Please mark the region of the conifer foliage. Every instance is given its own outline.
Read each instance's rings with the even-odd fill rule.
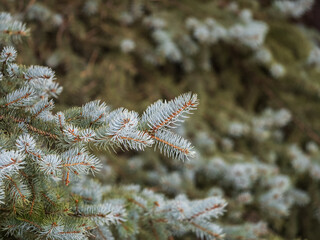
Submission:
[[[142,150],[153,145],[166,155],[184,161],[194,156],[195,152],[190,142],[170,130],[180,124],[198,105],[197,94],[187,93],[167,102],[160,100],[149,107],[140,117],[138,113],[124,108],[112,110],[103,102],[97,101],[90,102],[81,107],[76,107],[60,112],[54,113],[54,100],[63,90],[56,81],[55,74],[50,68],[41,66],[26,66],[15,63],[17,52],[11,45],[2,48],[0,56],[0,196],[1,211],[0,236],[4,238],[65,240],[94,238],[99,239],[132,239],[146,231],[151,232],[155,239],[166,239],[171,236],[185,234],[192,232],[201,239],[219,239],[223,236],[222,229],[210,220],[222,215],[227,204],[221,197],[211,197],[201,200],[190,200],[184,195],[180,195],[170,201],[162,195],[135,185],[123,186],[103,186],[89,177],[100,169],[103,165],[89,149],[95,148],[116,148]],[[14,21],[8,13],[0,13],[1,43],[8,43],[8,35],[15,40],[26,35],[27,30],[24,24]]]
[[[319,110],[320,82],[320,31],[312,27],[312,19],[319,11],[318,0],[186,0],[182,1],[114,0],[102,0],[31,1],[12,0],[0,2],[0,8],[13,14],[2,13],[0,17],[0,147],[2,172],[0,194],[0,239],[82,239],[158,239],[175,240],[208,239],[245,240],[268,239],[272,240],[299,239],[318,240],[320,235],[320,137]],[[196,108],[200,108],[190,121],[183,122]],[[179,94],[191,91],[197,93],[202,103],[198,106],[197,96],[191,93]],[[24,66],[19,63],[30,63],[47,66]],[[196,155],[189,141],[184,138],[191,139],[197,151]],[[105,102],[116,106],[114,111]],[[171,101],[156,100],[173,98],[179,96]],[[24,41],[28,33],[33,37]]]

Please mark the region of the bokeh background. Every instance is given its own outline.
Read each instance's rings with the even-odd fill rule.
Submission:
[[[40,1],[7,0],[0,3],[0,10],[9,12],[25,22],[30,29],[30,36],[17,46],[20,63],[50,66],[56,73],[56,77],[64,89],[56,104],[56,111],[80,105],[99,98],[114,108],[123,107],[140,112],[157,99],[171,99],[183,93],[191,91],[199,95],[200,105],[197,111],[177,132],[190,139],[194,144],[198,154],[196,158],[184,163],[170,159],[150,150],[143,153],[127,152],[97,152],[106,166],[98,177],[104,184],[138,184],[164,193],[170,197],[183,193],[192,199],[221,194],[228,202],[227,213],[219,220],[227,234],[225,239],[301,239],[318,240],[320,235],[320,149],[320,113],[320,3],[312,0],[283,1],[279,0],[185,0],[181,1],[157,0],[48,0]]]

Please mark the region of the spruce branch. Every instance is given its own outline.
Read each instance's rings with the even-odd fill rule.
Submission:
[[[94,221],[97,225],[101,225],[118,224],[124,221],[125,221],[126,212],[125,212],[124,208],[120,205],[106,203],[101,205],[93,206],[80,206],[78,210],[78,213],[73,216],[83,218],[89,218]]]
[[[208,239],[210,240],[223,239],[225,235],[223,234],[222,233],[222,229],[218,225],[210,223],[199,224],[194,222],[191,222],[192,225],[197,236],[198,237],[201,239]]]
[[[0,15],[0,42],[5,43],[14,43],[20,41],[22,37],[28,36],[29,32],[29,30],[27,29],[25,24],[19,21],[14,19],[10,14],[5,12],[1,12]]]
[[[189,141],[174,133],[169,131],[163,130],[161,130],[156,132],[154,136],[152,134],[151,137],[152,138],[156,140],[156,146],[161,150],[159,151],[163,153],[167,156],[172,157],[183,160],[188,160],[191,156],[191,158],[195,156],[195,152]]]
[[[35,96],[35,92],[29,87],[24,87],[22,88],[17,90],[13,92],[8,94],[5,99],[5,103],[6,102],[2,107],[20,107],[31,106],[34,100]]]
[[[110,106],[109,108],[103,101],[101,104],[99,100],[95,100],[97,101],[92,101],[85,104],[82,108],[81,115],[89,120],[89,126],[95,125],[96,123],[100,123],[100,124],[106,121],[106,118],[110,110]]]
[[[4,63],[3,64],[4,67],[5,65],[6,64],[10,62],[13,62],[16,58],[17,57],[17,53],[15,49],[13,48],[15,47],[9,46],[8,47],[4,47],[0,55],[0,62]],[[2,72],[4,69],[3,67]]]
[[[145,111],[142,116],[142,121],[147,123],[148,127],[152,129],[153,132],[156,132],[161,129],[167,127],[171,128],[176,127],[179,123],[184,121],[188,114],[191,114],[191,111],[196,109],[199,103],[198,99],[196,94],[189,93],[185,93],[174,99],[168,102],[159,100],[150,106]]]
[[[19,170],[23,168],[24,160],[25,156],[17,151],[12,150],[10,151],[2,151],[0,154],[0,178],[5,177],[10,179],[9,176],[11,176],[19,172]]]
[[[183,218],[178,217],[170,211],[163,211],[163,207],[168,209],[172,202],[168,200],[164,205],[163,199],[157,197],[150,202],[147,195],[138,195],[105,201],[103,194],[107,189],[93,181],[83,177],[89,174],[95,174],[102,166],[98,158],[89,152],[89,147],[94,146],[105,148],[114,148],[131,149],[139,151],[154,145],[167,156],[183,160],[195,155],[190,142],[169,130],[181,123],[198,104],[197,96],[190,93],[184,94],[168,102],[160,102],[149,107],[141,118],[137,112],[122,108],[111,111],[104,102],[92,101],[82,106],[53,114],[54,104],[53,99],[63,90],[55,81],[55,74],[50,68],[38,66],[25,67],[14,63],[16,52],[13,47],[7,47],[2,52],[0,59],[4,67],[1,72],[5,81],[0,81],[5,87],[5,95],[0,100],[0,119],[11,133],[2,132],[10,140],[10,144],[0,149],[0,201],[4,202],[14,214],[1,225],[2,229],[11,236],[21,238],[24,234],[45,239],[87,239],[90,234],[97,232],[97,235],[113,239],[109,229],[111,225],[115,226],[121,236],[130,237],[138,232],[138,223],[132,229],[130,211],[138,211],[139,218],[149,224],[158,238],[162,238],[160,228],[177,220],[175,227],[180,228],[184,223],[188,223],[188,230],[191,230],[190,221],[202,223],[203,221],[222,214],[223,204],[213,200],[207,203],[196,203],[196,210]],[[185,205],[191,204],[187,199]],[[151,213],[156,214],[154,218]]]

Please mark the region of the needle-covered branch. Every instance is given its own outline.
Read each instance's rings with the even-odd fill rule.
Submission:
[[[167,101],[159,100],[150,106],[145,111],[142,116],[142,121],[147,123],[148,127],[154,132],[156,132],[161,129],[168,127],[170,128],[178,126],[184,119],[188,117],[192,110],[195,110],[199,103],[199,101],[196,94],[186,93],[168,102]]]
[[[182,160],[189,159],[195,155],[191,142],[170,130],[183,122],[197,106],[199,101],[196,94],[189,93],[183,94],[169,101],[160,100],[150,106],[143,114],[123,108],[113,110],[102,101],[93,101],[77,107],[54,113],[54,99],[61,93],[62,88],[56,81],[54,70],[47,67],[37,66],[28,67],[14,63],[18,52],[11,46],[4,47],[0,55],[0,186],[0,203],[4,218],[0,225],[0,238],[2,232],[17,239],[80,240],[95,237],[105,239],[115,239],[114,234],[121,239],[135,239],[140,233],[140,226],[147,226],[155,239],[166,239],[171,236],[192,232],[201,238],[213,239],[221,237],[221,229],[209,221],[223,214],[226,203],[221,198],[209,198],[193,202],[182,196],[169,201],[163,196],[147,190],[141,191],[135,187],[119,188],[112,186],[103,186],[86,176],[91,176],[104,167],[92,150],[109,148],[141,151],[153,146],[166,156]],[[0,34],[14,34],[14,27],[21,27],[20,35],[24,35],[25,26],[14,22],[9,15],[0,14]],[[9,30],[3,30],[2,21],[7,21]]]
[[[26,36],[29,34],[29,30],[27,29],[25,24],[13,18],[10,14],[5,12],[1,12],[0,15],[0,42],[5,43],[11,43],[16,42],[21,40],[21,38]]]

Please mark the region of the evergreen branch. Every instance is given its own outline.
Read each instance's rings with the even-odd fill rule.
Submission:
[[[10,36],[15,35],[23,36],[27,36],[28,34],[28,32],[27,31],[19,30],[13,31],[15,30],[4,30],[0,31],[0,33],[6,34]]]
[[[0,60],[0,62],[3,62],[2,68],[2,72],[4,72],[6,64],[9,62],[10,62],[14,61],[17,55],[17,53],[15,49],[11,46],[7,47],[4,47],[4,48],[1,53]]]
[[[205,219],[209,220],[212,216],[216,218],[220,215],[222,215],[227,204],[224,200],[218,197],[211,197],[203,200],[194,201],[192,210],[186,215],[188,215],[187,219],[190,221],[196,219]]]
[[[23,170],[19,170],[19,173],[23,176],[25,177],[29,184],[31,188],[32,198],[31,206],[30,208],[29,215],[32,215],[33,210],[36,198],[36,194],[33,183],[32,182],[31,178],[27,176],[27,175]]]
[[[6,97],[6,104],[2,105],[2,107],[7,107],[12,105],[15,106],[28,106],[30,103],[31,102],[26,100],[32,100],[34,96],[34,92],[28,87],[24,87],[24,88],[17,90],[12,93],[8,94]]]
[[[128,201],[133,203],[145,210],[146,210],[146,207],[134,199],[132,198],[127,198]]]
[[[99,227],[100,226],[96,226],[96,228],[98,232],[102,238],[104,240],[108,240],[106,236],[105,237],[102,231]]]
[[[56,123],[57,123],[62,134],[64,134],[63,127],[64,129],[65,121],[65,117],[63,113],[62,112],[58,112],[56,115]]]
[[[54,75],[54,71],[48,67],[38,66],[30,66],[26,72],[24,74],[24,79],[30,82],[30,81],[38,79],[45,79],[46,81],[53,80],[55,76]]]
[[[59,234],[62,234],[60,235],[65,234],[74,234],[81,233],[81,231],[69,231],[67,232],[59,232]]]
[[[26,199],[25,195],[23,195],[20,189],[16,183],[10,176],[6,175],[4,175],[6,178],[10,180],[15,187],[20,196],[24,203],[26,200]]]
[[[55,206],[56,205],[46,194],[42,193],[41,193],[44,198],[52,205]]]
[[[172,120],[183,111],[187,108],[191,106],[195,106],[195,104],[190,101],[192,100],[190,100],[186,103],[180,108],[174,112],[165,119],[164,118],[163,122],[159,123],[158,125],[154,126],[152,130],[154,131],[154,132],[158,130],[162,127],[169,124],[169,123],[174,121]]]
[[[58,140],[58,136],[52,133],[48,132],[45,131],[37,128],[26,122],[25,120],[16,118],[12,116],[0,115],[0,119],[6,118],[10,118],[12,120],[17,123],[23,123],[27,129],[28,129],[43,136],[46,136],[56,140],[57,138]]]
[[[78,131],[76,128],[70,127],[66,129],[65,132],[71,134],[74,138],[73,137],[73,142],[77,142],[81,140],[80,135],[75,132],[79,132]]]
[[[39,165],[40,170],[44,172],[45,174],[55,176],[59,175],[61,166],[62,165],[62,161],[58,155],[54,154],[49,154],[45,156],[44,156],[41,162],[39,162],[40,167]]]
[[[124,140],[132,141],[143,144],[143,145],[147,145],[149,143],[146,141],[135,138],[127,137],[123,136],[119,137]]]
[[[159,138],[155,136],[151,136],[151,137],[160,142],[173,148],[178,150],[179,151],[183,152],[185,154],[189,154],[189,153],[188,149],[182,148],[173,144],[169,142]]]
[[[5,129],[4,140],[0,139],[1,143],[11,143],[0,148],[0,180],[6,180],[0,182],[0,198],[5,204],[9,203],[12,214],[8,218],[8,223],[5,230],[7,234],[16,238],[20,238],[24,235],[44,239],[83,239],[89,236],[95,225],[100,235],[106,238],[113,238],[109,225],[117,225],[120,229],[119,234],[131,239],[138,231],[138,225],[133,222],[131,207],[138,213],[134,221],[149,221],[155,239],[162,239],[162,233],[158,228],[170,223],[178,222],[172,229],[178,229],[180,224],[204,218],[216,209],[211,206],[188,216],[183,206],[177,209],[182,213],[177,217],[174,211],[163,211],[162,205],[171,205],[171,200],[166,200],[161,196],[147,198],[138,196],[125,197],[104,202],[106,189],[93,181],[81,182],[72,185],[70,194],[63,195],[59,191],[69,191],[67,187],[60,185],[58,177],[62,179],[62,184],[69,185],[70,181],[90,172],[94,174],[101,166],[99,159],[88,152],[89,144],[115,147],[119,146],[125,149],[143,150],[155,143],[157,147],[167,155],[183,159],[193,156],[194,152],[190,142],[166,129],[183,121],[191,111],[197,107],[198,100],[195,94],[187,93],[171,101],[159,104],[159,110],[156,105],[145,111],[151,115],[145,118],[151,122],[142,121],[138,113],[122,108],[117,109],[111,112],[104,102],[94,101],[86,104],[81,108],[76,108],[53,114],[54,102],[50,97],[55,97],[62,89],[55,81],[54,72],[50,68],[38,66],[25,67],[11,62],[17,57],[14,48],[7,47],[3,50],[0,56],[0,61],[6,68],[0,76],[0,85],[5,84],[5,97],[1,99],[1,112],[0,119],[5,120],[3,125]],[[52,138],[43,144],[44,137]],[[152,218],[151,213],[161,214]],[[6,151],[7,147],[17,149]],[[123,205],[129,202],[134,203],[127,206]],[[30,217],[18,218],[26,214]],[[29,203],[25,210],[25,202]],[[190,231],[190,223],[186,228]],[[48,193],[44,192],[43,189],[48,189]],[[127,218],[127,209],[130,214]],[[186,217],[191,215],[190,220]],[[128,220],[128,224],[123,223]],[[153,206],[149,207],[151,202]]]
[[[2,151],[0,154],[0,179],[2,175],[12,175],[18,172],[23,166],[22,166],[24,158],[24,155],[23,155],[16,151],[10,150],[12,151]]]
[[[140,131],[136,130],[136,131],[129,132],[131,131],[121,133],[121,136],[117,136],[116,140],[113,136],[111,139],[112,140],[117,144],[121,144],[122,145],[126,148],[128,148],[136,150],[143,150],[146,148],[144,147],[149,147],[153,144],[153,140],[152,140],[150,135],[143,131]]]
[[[36,118],[37,117],[42,113],[45,111],[51,110],[52,109],[54,105],[52,100],[42,106],[38,107],[39,109],[36,108],[36,112],[33,114],[32,118]],[[46,100],[45,100],[46,102],[48,101]]]
[[[194,219],[211,211],[222,207],[224,206],[220,204],[214,204],[212,207],[208,208],[207,207],[204,211],[196,213],[189,218],[190,220],[193,219]]]
[[[195,109],[199,103],[196,94],[186,93],[168,102],[160,100],[156,102],[146,109],[147,110],[143,113],[142,120],[143,122],[147,123],[150,128],[151,128],[154,133],[161,129],[165,127],[174,127],[179,122],[183,122],[183,119],[187,117],[187,114],[190,114],[190,111]]]
[[[18,162],[15,160],[11,158],[12,162],[5,165],[0,166],[0,169],[3,169],[11,166],[17,163],[21,163],[23,161],[18,161]]]
[[[16,145],[19,151],[30,155],[34,158],[40,161],[42,161],[43,156],[41,156],[41,151],[37,150],[36,147],[36,143],[33,137],[32,138],[29,134],[25,134],[20,136],[19,137],[16,141]]]
[[[68,186],[70,182],[69,178],[70,180],[70,171],[67,171],[65,181],[65,185]]]
[[[89,129],[80,130],[76,127],[71,125],[64,129],[64,134],[65,138],[68,143],[73,144],[83,142],[88,142],[92,141],[94,136],[95,136],[95,132],[93,130]]]
[[[34,152],[26,151],[25,152],[29,154],[30,154],[35,157],[39,160],[42,161],[42,156],[39,154]]]
[[[190,142],[178,135],[174,134],[175,133],[168,131],[163,130],[155,132],[155,135],[150,135],[151,137],[152,138],[156,140],[156,145],[160,150],[161,154],[162,152],[166,155],[170,157],[174,157],[178,159],[185,160],[187,160],[195,155],[195,153],[193,150]]]
[[[73,117],[71,117],[65,120],[67,122],[69,122],[83,118],[82,113],[80,113],[80,115]]]
[[[64,164],[60,167],[67,167],[81,165],[87,166],[91,166],[91,164],[90,163],[82,162],[77,162],[79,163],[74,163]],[[93,165],[92,167],[94,167]]]
[[[53,222],[55,223],[52,223],[51,227],[48,232],[44,235],[46,237],[51,233],[54,228],[54,227],[58,226],[57,223]]]
[[[89,127],[90,127],[96,123],[103,123],[106,119],[107,113],[109,112],[109,108],[104,102],[100,103],[99,99],[98,101],[92,101],[86,104],[82,107],[81,115],[84,117],[89,119],[90,120]]]
[[[32,198],[31,207],[29,213],[29,215],[32,215],[35,202],[36,199],[36,195],[35,190],[33,184],[28,183],[32,186],[31,187]]]
[[[31,92],[26,93],[24,96],[23,96],[11,101],[11,102],[6,103],[4,106],[8,106],[12,104],[16,103],[24,99],[28,98],[31,94]]]
[[[52,133],[48,132],[45,131],[34,127],[32,125],[28,124],[25,123],[25,126],[30,130],[43,136],[46,136],[56,140],[58,139],[58,136]]]
[[[23,218],[19,219],[19,220],[30,224],[40,230],[43,230],[43,228],[39,225],[38,224],[27,219],[24,219]]]
[[[212,236],[218,239],[222,239],[223,237],[223,236],[217,233],[213,232],[206,228],[194,222],[191,222],[191,224],[195,227],[208,234],[211,236]]]
[[[90,122],[89,126],[91,126],[97,122],[102,119],[103,115],[104,116],[106,115],[103,113],[101,114],[97,117],[97,118]]]
[[[125,127],[126,122],[124,125],[119,126],[118,131],[117,129],[116,134],[111,133],[109,129],[103,127],[96,130],[96,136],[94,139],[94,144],[101,146],[111,145],[114,144],[118,146],[122,146],[127,149],[142,150],[146,147],[148,147],[152,145],[153,144],[153,140],[152,140],[150,135],[144,131],[140,131],[130,127]]]
[[[125,209],[120,205],[115,205],[117,204],[112,205],[108,203],[104,204],[103,204],[96,206],[85,206],[79,207],[79,213],[74,215],[75,217],[88,218],[92,220],[98,225],[102,225],[106,224],[107,225],[111,223],[118,223],[125,220],[124,217],[126,214]]]
[[[133,130],[137,127],[139,120],[138,113],[137,113],[133,111],[127,111],[129,110],[122,108],[118,108],[120,109],[115,110],[108,115],[107,121],[109,125],[108,134],[110,136],[112,136],[112,138],[117,138],[117,137],[122,135],[123,133],[128,131]]]

